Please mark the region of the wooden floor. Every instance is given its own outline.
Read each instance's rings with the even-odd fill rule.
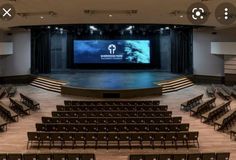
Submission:
[[[188,149],[166,149],[168,150],[160,149],[154,149],[156,150],[148,149],[131,149],[133,150],[125,149],[120,150],[115,149],[111,149],[107,151],[106,149],[85,149],[87,150],[79,149],[62,149],[64,150],[58,149],[39,149],[41,150],[33,149],[26,150],[27,138],[27,132],[36,130],[34,123],[41,122],[41,116],[51,116],[51,111],[56,110],[56,104],[63,104],[64,99],[89,100],[89,98],[77,97],[66,96],[62,96],[59,94],[35,88],[31,86],[19,86],[18,91],[29,95],[39,101],[41,105],[41,110],[36,112],[32,112],[30,116],[21,117],[19,122],[8,125],[8,131],[6,132],[0,133],[0,152],[6,152],[10,153],[19,152],[23,153],[30,152],[72,152],[91,153],[95,153],[97,160],[127,160],[129,154],[150,153],[164,153],[199,152],[231,152],[231,160],[236,160],[236,141],[230,140],[229,134],[214,131],[213,126],[201,123],[200,120],[201,119],[190,117],[188,113],[180,111],[179,107],[182,102],[192,97],[201,93],[205,93],[206,86],[198,86],[196,85],[194,86],[177,92],[166,94],[160,97],[151,97],[139,98],[139,100],[144,100],[159,99],[161,102],[161,104],[166,104],[169,106],[169,110],[173,111],[173,116],[182,116],[185,123],[190,123],[190,130],[195,131],[199,131],[199,135],[200,149],[195,148],[187,150]],[[236,100],[233,100],[231,107],[236,109]],[[5,98],[3,100],[4,103],[9,104],[9,100]],[[218,98],[216,103],[220,103],[223,99]],[[19,94],[15,97],[19,99]]]

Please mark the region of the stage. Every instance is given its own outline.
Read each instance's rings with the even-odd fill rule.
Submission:
[[[41,76],[56,80],[62,81],[67,84],[61,87],[61,93],[63,94],[76,95],[80,95],[92,97],[115,98],[124,98],[141,96],[156,95],[162,95],[162,90],[161,86],[157,85],[157,83],[171,80],[176,79],[181,77],[183,75],[174,74],[166,72],[162,72],[155,70],[69,70],[71,71],[56,72],[49,74],[45,74],[41,75]]]

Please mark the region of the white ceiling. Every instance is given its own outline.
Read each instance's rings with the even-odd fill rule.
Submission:
[[[136,23],[169,24],[191,24],[187,19],[186,15],[182,18],[168,14],[173,11],[176,10],[186,11],[188,7],[191,4],[195,2],[199,2],[202,0],[16,0],[16,2],[9,0],[0,0],[0,5],[7,3],[11,3],[15,8],[17,12],[38,12],[53,11],[57,13],[56,17],[47,16],[46,15],[44,19],[40,19],[40,16],[32,16],[25,18],[16,15],[15,18],[7,22],[0,20],[0,28],[5,29],[9,27],[19,26],[34,25],[57,24],[61,24],[102,23]],[[84,9],[107,10],[133,10],[137,9],[138,13],[135,15],[113,15],[113,17],[109,17],[108,15],[88,15],[84,14]],[[222,27],[216,20],[214,15],[214,11],[217,6],[222,2],[230,2],[236,5],[236,0],[209,0],[202,3],[207,5],[211,12],[208,22],[204,25],[211,26]]]

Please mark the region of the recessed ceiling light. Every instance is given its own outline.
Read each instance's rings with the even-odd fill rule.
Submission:
[[[111,14],[109,14],[109,17],[113,17],[113,15]]]
[[[42,19],[44,19],[44,17],[42,16],[39,17]]]

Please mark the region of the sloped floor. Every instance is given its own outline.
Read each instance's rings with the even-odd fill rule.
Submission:
[[[236,159],[236,141],[231,141],[228,134],[223,133],[215,131],[214,130],[213,126],[201,123],[199,118],[189,117],[189,113],[180,111],[179,107],[182,102],[192,97],[201,93],[205,93],[206,86],[195,85],[195,86],[176,92],[166,94],[160,97],[152,97],[138,98],[138,100],[159,99],[162,104],[166,104],[169,106],[169,110],[173,111],[174,116],[183,116],[183,123],[190,123],[190,130],[195,131],[200,131],[199,135],[200,149],[195,148],[187,150],[186,148],[175,150],[177,149],[154,149],[156,150],[148,149],[131,149],[133,150],[125,149],[120,150],[115,149],[111,149],[107,151],[106,149],[85,149],[87,150],[79,149],[62,149],[64,150],[58,149],[39,149],[41,150],[33,149],[26,150],[27,138],[27,132],[36,130],[34,123],[41,122],[41,116],[51,116],[51,111],[56,110],[56,104],[63,104],[63,101],[66,99],[89,100],[89,98],[79,97],[65,96],[61,96],[60,94],[47,91],[30,86],[19,86],[18,91],[26,94],[35,99],[39,101],[41,105],[41,110],[36,112],[32,112],[31,116],[27,116],[20,118],[19,122],[8,124],[8,131],[0,133],[0,152],[9,152],[13,153],[16,152],[20,152],[24,153],[27,152],[71,152],[92,153],[96,153],[96,160],[127,160],[129,154],[135,154],[145,153],[143,154],[151,153],[149,154],[158,153],[165,153],[198,152],[196,151],[205,152],[219,152],[224,151],[231,152],[231,159],[234,160]],[[231,107],[236,109],[236,100],[233,100]],[[9,99],[5,98],[2,101],[7,104],[9,103]],[[217,100],[217,105],[223,99],[219,98]],[[18,94],[15,98],[19,98]],[[95,100],[94,98],[91,100]]]

